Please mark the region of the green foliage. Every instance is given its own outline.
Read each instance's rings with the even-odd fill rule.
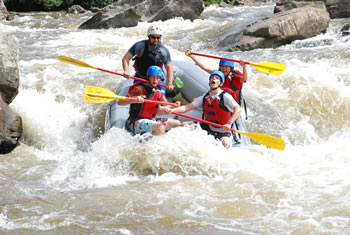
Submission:
[[[8,10],[17,11],[44,11],[67,10],[71,6],[75,4],[81,5],[83,8],[88,9],[95,8],[93,7],[101,8],[111,4],[118,0],[3,0],[4,3]]]
[[[92,0],[87,2],[89,2],[90,9],[91,8],[96,7],[101,8],[111,4],[117,1],[115,0]]]
[[[49,11],[51,10],[55,10],[59,8],[63,3],[63,0],[44,0],[43,3],[43,5],[44,9]]]
[[[204,5],[207,6],[214,4],[218,4],[224,1],[225,0],[204,0]]]

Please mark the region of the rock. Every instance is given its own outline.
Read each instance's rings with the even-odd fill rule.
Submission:
[[[3,101],[1,95],[0,97],[0,154],[6,154],[11,152],[19,143],[19,139],[21,138],[22,134],[22,120],[20,116],[19,116],[15,113],[9,108],[7,103]]]
[[[86,10],[82,7],[79,5],[75,5],[71,6],[70,8],[68,8],[67,12],[71,14],[81,14],[86,12]]]
[[[7,19],[9,16],[9,14],[3,2],[3,0],[0,0],[0,20]]]
[[[181,0],[178,1],[174,0],[165,0],[161,1],[157,0],[134,0],[125,1],[121,0],[103,9],[87,21],[82,24],[79,28],[84,29],[93,29],[127,27],[136,26],[140,22],[150,22],[162,20],[163,21],[176,17],[181,17],[192,20],[196,19],[204,9],[204,6],[202,0],[187,0],[189,1]]]
[[[18,93],[19,81],[18,58],[19,48],[19,44],[17,39],[13,35],[2,33],[4,34],[0,34],[0,154],[5,154],[10,152],[19,144],[19,140],[22,135],[22,122],[20,117],[11,110],[8,106],[12,101]]]
[[[4,98],[4,102],[8,103],[9,105],[16,96],[18,92],[19,82],[18,56],[18,47],[19,49],[18,41],[15,37],[9,34],[1,34],[0,37],[0,92]]]
[[[231,50],[239,49],[242,50],[249,50],[257,48],[267,48],[271,47],[273,48],[290,43],[295,40],[305,39],[316,35],[319,33],[323,32],[327,29],[330,19],[329,15],[325,8],[316,8],[309,5],[303,7],[297,8],[284,12],[279,13],[268,19],[248,27],[242,38],[240,40]]]
[[[325,6],[324,2],[322,1],[311,1],[313,2],[305,1],[294,1],[284,0],[280,0],[276,2],[276,5],[274,9],[274,13],[284,12],[285,11],[309,5],[313,7],[320,8],[324,8]]]
[[[327,0],[326,3],[327,8],[331,18],[345,18],[350,17],[350,1],[348,0]]]
[[[349,23],[344,25],[343,25],[340,31],[343,37],[344,36],[349,36],[350,34],[350,24]]]

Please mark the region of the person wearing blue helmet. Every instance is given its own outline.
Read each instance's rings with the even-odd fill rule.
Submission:
[[[160,119],[156,118],[156,114],[167,114],[166,110],[166,106],[162,106],[156,103],[144,102],[145,99],[157,101],[161,101],[163,98],[161,91],[157,87],[159,83],[163,78],[164,81],[164,76],[160,67],[158,66],[150,66],[147,71],[147,75],[148,81],[145,83],[138,82],[131,86],[126,97],[132,97],[137,99],[135,100],[119,100],[118,103],[120,105],[126,105],[130,104],[129,117],[126,122],[126,129],[134,135],[139,134],[150,133],[155,135],[159,135],[163,134],[167,131],[175,127],[184,125],[180,121],[172,119]]]
[[[200,123],[201,127],[216,138],[221,140],[222,144],[226,147],[232,146],[232,133],[230,129],[232,125],[240,115],[241,111],[241,108],[228,91],[221,89],[225,79],[225,75],[220,71],[215,71],[210,74],[209,79],[209,86],[210,90],[208,92],[197,98],[191,103],[183,106],[179,106],[174,108],[166,108],[167,113],[173,112],[184,113],[190,111],[194,109],[203,109],[203,116],[205,120],[223,125],[223,128],[214,127],[205,123]]]
[[[240,106],[241,104],[243,99],[242,95],[242,91],[243,83],[247,82],[248,76],[247,70],[246,67],[246,62],[242,60],[241,59],[240,64],[243,69],[243,73],[242,73],[238,70],[234,70],[234,62],[233,62],[231,57],[227,56],[224,56],[225,59],[221,59],[219,63],[219,70],[224,73],[225,79],[223,86],[223,89],[227,89],[238,103]],[[210,74],[214,71],[217,69],[212,69],[206,66],[202,63],[193,55],[192,55],[190,50],[187,50],[186,53],[199,67],[205,71]],[[227,59],[229,60],[224,60]]]

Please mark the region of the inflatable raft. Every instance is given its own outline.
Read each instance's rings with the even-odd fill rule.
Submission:
[[[202,70],[193,63],[186,61],[173,61],[174,77],[179,77],[184,84],[182,88],[177,88],[171,92],[167,92],[167,98],[169,102],[181,101],[182,105],[190,102],[195,98],[209,91],[208,78],[209,74]],[[129,109],[130,105],[126,105],[124,106],[118,105],[118,100],[114,100],[109,103],[106,113],[105,122],[105,133],[112,127],[125,128],[126,121],[129,116]],[[247,136],[235,133],[233,133],[233,139],[232,144],[235,147],[246,146],[250,145],[250,140]],[[133,79],[128,79],[119,87],[116,93],[117,95],[124,96],[128,93],[129,88],[133,83]],[[242,117],[239,117],[234,124],[232,128],[243,132],[247,132],[244,122]],[[193,110],[186,113],[186,115],[202,119],[202,110]],[[167,117],[177,119],[181,121],[188,121],[190,120],[175,115],[167,115]]]

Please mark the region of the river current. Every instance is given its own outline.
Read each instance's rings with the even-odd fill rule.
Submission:
[[[134,42],[145,39],[149,23],[139,23],[137,27],[100,30],[78,30],[78,26],[92,16],[89,12],[84,15],[69,15],[62,12],[46,13],[42,12],[17,14],[13,21],[0,23],[0,30],[15,35],[20,43],[19,67],[20,71],[20,86],[18,95],[10,106],[23,120],[24,133],[20,145],[10,154],[0,156],[0,233],[5,234],[350,234],[350,86],[350,38],[341,36],[339,30],[349,19],[335,19],[331,21],[327,32],[306,40],[300,40],[276,49],[258,49],[246,52],[228,52],[217,48],[217,37],[224,37],[228,30],[233,30],[273,14],[273,4],[257,6],[243,6],[231,8],[207,7],[198,20],[191,21],[177,18],[162,22],[154,22],[164,30],[163,43],[170,49],[173,60],[190,60],[184,53],[186,49],[205,54],[220,56],[226,55],[252,62],[272,62],[286,64],[287,70],[279,76],[265,74],[248,65],[249,77],[243,91],[248,107],[247,127],[250,132],[264,133],[282,138],[286,143],[286,149],[282,151],[255,144],[246,148],[226,149],[203,131],[186,127],[175,129],[162,136],[140,143],[139,139],[120,129],[112,129],[104,134],[104,117],[107,105],[86,103],[83,99],[84,87],[88,85],[116,90],[125,79],[119,76],[88,68],[79,67],[59,61],[56,56],[63,55],[75,58],[94,66],[122,73],[121,57]],[[201,61],[215,68],[219,63],[215,59],[200,57]]]

